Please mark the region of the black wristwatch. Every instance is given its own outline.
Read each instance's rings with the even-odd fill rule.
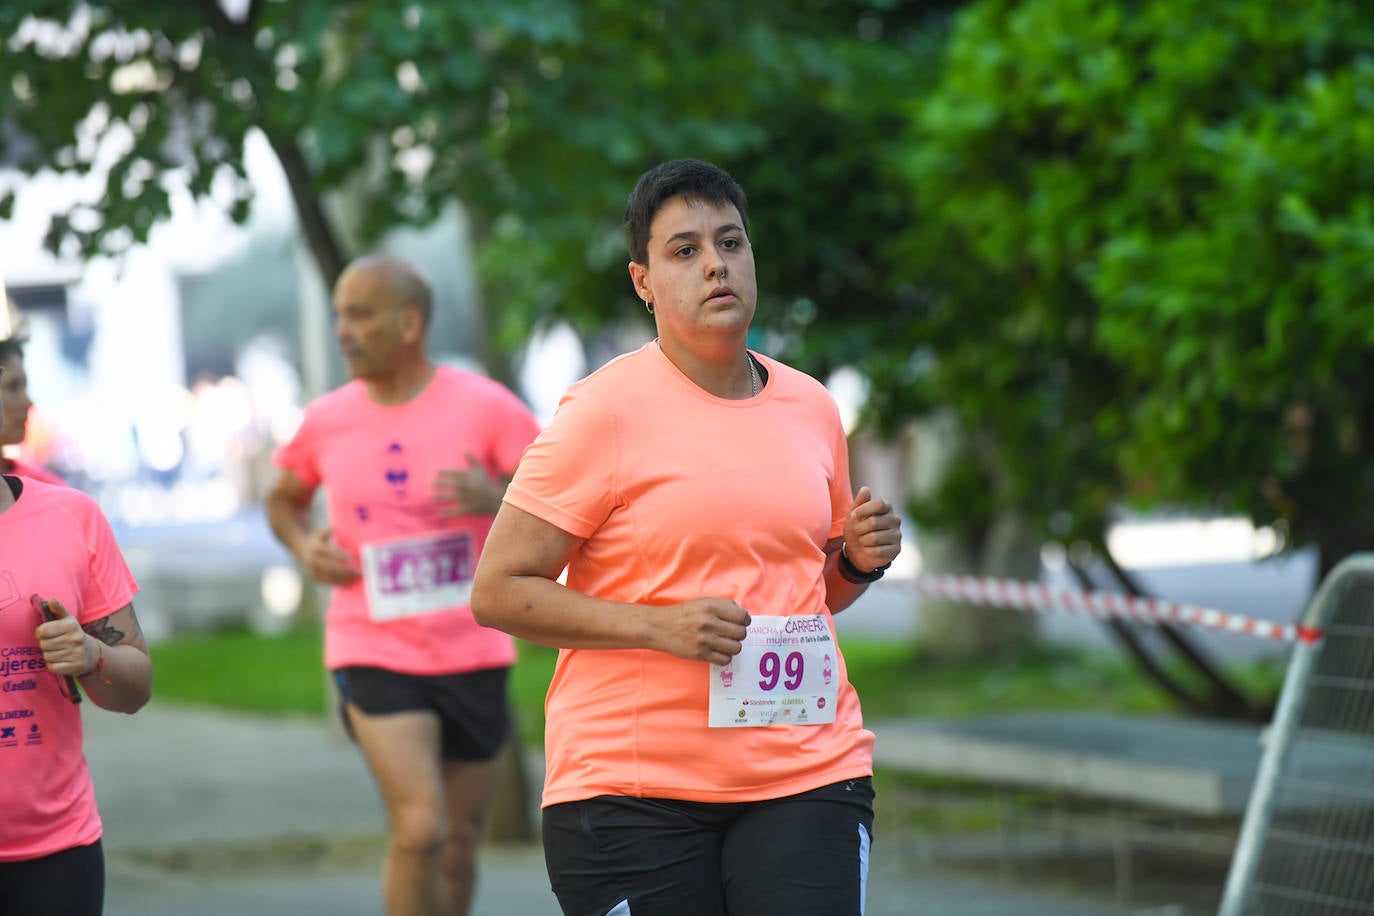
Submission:
[[[855,584],[866,584],[874,582],[882,578],[885,572],[890,566],[890,562],[867,572],[860,570],[848,557],[845,545],[842,540],[838,566],[840,574],[846,581]]]

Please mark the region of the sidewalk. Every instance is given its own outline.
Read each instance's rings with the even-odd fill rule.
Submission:
[[[380,854],[385,816],[361,758],[336,726],[326,721],[258,717],[163,705],[156,702],[131,718],[84,706],[87,751],[104,823],[108,869],[107,916],[292,916],[325,912],[335,916],[380,916]],[[879,835],[869,882],[867,916],[1101,916],[1128,912],[1103,903],[1068,900],[1007,885],[945,875],[904,873],[883,853]],[[493,847],[483,849],[475,916],[559,916],[537,847]]]

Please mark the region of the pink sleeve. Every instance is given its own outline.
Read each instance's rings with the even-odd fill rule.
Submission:
[[[516,395],[502,387],[499,391],[493,426],[494,432],[491,458],[497,471],[504,476],[512,475],[519,464],[526,449],[535,439],[539,432],[539,425],[529,408]]]
[[[584,540],[595,532],[608,517],[618,500],[616,469],[619,455],[614,416],[602,403],[582,386],[574,386],[565,396],[550,424],[526,450],[504,500]]]
[[[312,413],[308,407],[300,427],[290,441],[279,447],[273,454],[273,463],[282,470],[290,472],[306,486],[311,488],[318,487],[322,481],[318,465],[318,453],[315,445],[317,436],[315,431],[318,424],[312,422]]]
[[[102,619],[130,604],[137,590],[137,584],[116,542],[110,524],[92,501],[82,523],[83,535],[87,546],[89,570],[83,586],[79,619],[83,624]]]

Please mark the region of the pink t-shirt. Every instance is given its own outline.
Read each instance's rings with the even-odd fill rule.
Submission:
[[[660,606],[703,597],[731,598],[755,616],[821,615],[834,640],[823,575],[826,541],[841,534],[851,498],[846,441],[834,400],[815,379],[761,356],[770,376],[758,396],[744,400],[720,400],[691,383],[653,343],[613,361],[569,390],[551,423],[527,451],[505,500],[584,540],[569,562],[567,585],[584,593],[616,601]],[[872,733],[863,729],[858,699],[839,657],[836,720],[828,725],[708,728],[709,665],[652,650],[561,650],[546,702],[547,774],[543,802],[547,805],[606,794],[716,802],[752,801],[789,795],[871,773]]]
[[[30,595],[59,600],[83,625],[102,619],[130,604],[138,588],[116,544],[109,525],[92,498],[77,490],[24,479],[18,502],[0,515],[0,796],[4,802],[4,816],[0,818],[0,862],[27,860],[96,841],[103,833],[84,753],[80,709],[61,694],[57,677],[46,669],[34,632],[41,621],[30,603]]]
[[[325,659],[326,667],[370,666],[419,675],[449,674],[507,666],[515,660],[515,644],[507,634],[475,623],[465,594],[493,518],[490,514],[441,518],[432,490],[437,470],[467,467],[470,452],[493,477],[509,477],[538,430],[537,421],[518,397],[494,380],[441,366],[425,389],[407,404],[378,406],[369,396],[364,382],[355,380],[309,404],[295,438],[276,452],[274,462],[310,487],[323,486],[335,540],[363,566],[365,546],[375,562],[367,579],[333,589],[326,620]]]

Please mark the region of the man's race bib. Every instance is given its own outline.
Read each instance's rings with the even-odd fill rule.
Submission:
[[[753,616],[741,651],[727,666],[710,665],[709,727],[724,727],[784,725],[816,725],[834,722],[838,687],[838,652],[824,615],[784,616]]]
[[[472,538],[467,532],[448,531],[364,544],[361,549],[362,571],[371,619],[381,622],[463,606],[469,604],[476,559]]]

